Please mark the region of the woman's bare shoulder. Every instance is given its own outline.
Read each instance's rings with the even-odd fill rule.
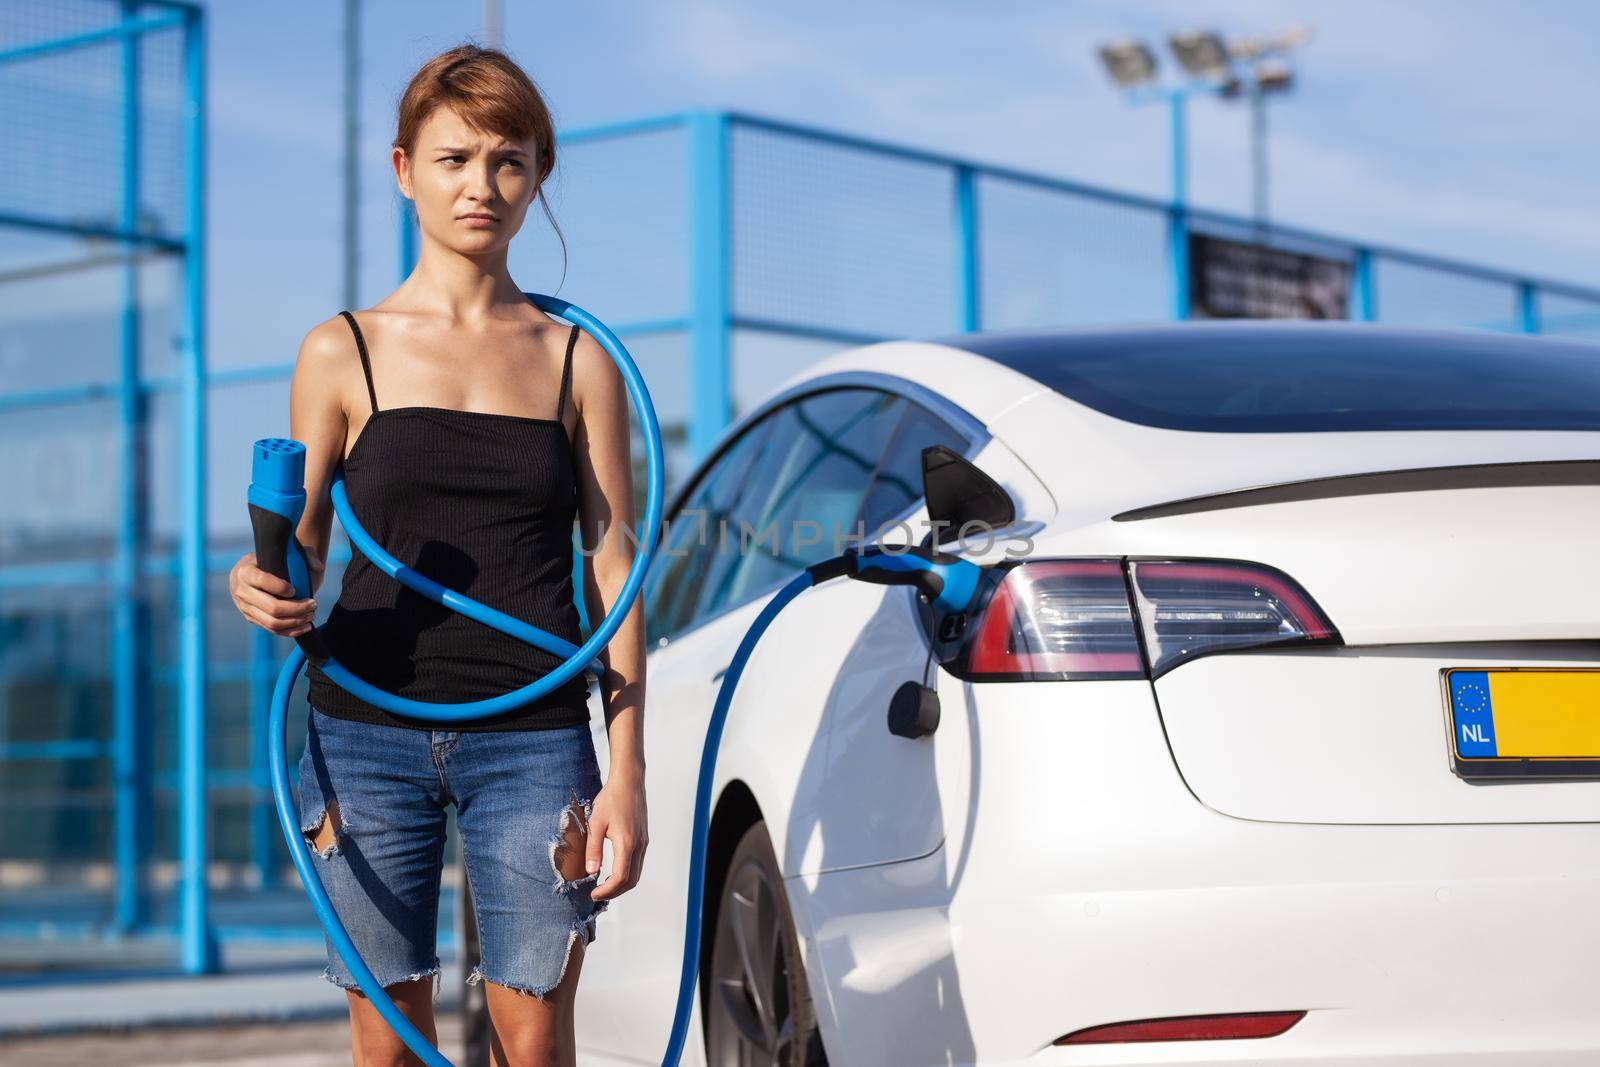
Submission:
[[[324,410],[348,413],[355,397],[360,396],[365,407],[366,388],[354,334],[341,314],[335,314],[311,327],[302,339],[292,374],[291,393],[307,412]]]
[[[312,326],[302,339],[297,358],[296,373],[308,373],[317,378],[336,380],[344,378],[352,366],[359,372],[359,360],[353,332],[341,313],[331,316]]]
[[[585,400],[608,406],[627,401],[621,373],[611,355],[585,330],[580,327],[573,348],[571,375],[571,393],[574,404],[582,411]]]

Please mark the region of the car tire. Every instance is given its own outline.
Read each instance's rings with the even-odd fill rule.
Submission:
[[[824,1067],[827,1062],[776,855],[763,821],[757,821],[743,834],[733,852],[716,911],[707,979],[706,1047],[708,1067],[748,1067],[755,1064],[783,1067]]]

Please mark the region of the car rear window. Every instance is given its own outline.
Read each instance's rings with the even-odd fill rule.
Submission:
[[[1151,426],[1194,431],[1275,432],[1406,430],[1600,430],[1600,345],[1540,338],[1385,332],[1358,327],[1253,331],[1236,327],[1200,327],[1189,332],[1178,328],[1117,333],[972,335],[944,340],[998,361],[1083,404],[1114,417]]]

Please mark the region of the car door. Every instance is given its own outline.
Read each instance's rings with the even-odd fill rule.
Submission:
[[[835,554],[832,527],[850,531],[905,401],[875,389],[820,390],[779,405],[751,425],[707,467],[674,515],[662,543],[683,550],[678,557],[661,552],[646,581],[649,644],[645,724],[646,784],[650,839],[643,880],[618,903],[627,916],[616,942],[627,963],[606,975],[619,1024],[636,1051],[654,1048],[667,1034],[681,957],[693,807],[707,725],[725,669],[737,645],[771,595],[805,566]],[[718,758],[718,781],[737,774],[757,793],[786,873],[797,868],[797,856],[786,854],[784,828],[793,816],[813,825],[824,790],[825,749],[821,726],[830,673],[828,643],[801,641],[780,616],[778,627],[769,630],[745,674],[728,717]],[[804,597],[861,591],[809,590]]]
[[[692,475],[680,504],[667,516],[642,589],[646,628],[645,713],[646,796],[649,840],[640,882],[599,918],[596,941],[585,957],[580,1042],[585,1049],[625,1054],[658,1037],[651,1031],[641,1034],[636,1009],[641,1002],[672,996],[662,988],[662,967],[680,960],[685,884],[682,874],[687,862],[693,783],[704,733],[704,717],[697,708],[704,702],[705,672],[692,631],[706,574],[717,553],[717,543],[706,534],[727,520],[774,424],[764,419],[748,427]],[[593,728],[603,776],[609,776],[607,725],[597,716]],[[640,966],[651,959],[661,966]]]
[[[821,870],[897,861],[927,854],[943,841],[945,820],[933,757],[940,733],[911,739],[888,732],[888,705],[896,688],[908,681],[923,682],[929,650],[917,612],[916,592],[908,587],[886,587],[836,579],[871,595],[872,603],[854,607],[871,621],[861,630],[859,643],[834,667],[841,696],[827,708],[829,812],[825,816],[829,838]],[[861,519],[870,531],[918,516],[919,521],[893,538],[898,543],[917,543],[926,532],[921,470],[921,449],[937,443],[965,455],[973,445],[966,435],[922,405],[908,403],[864,500]]]
[[[817,784],[790,804],[782,827],[772,827],[775,813],[764,808],[785,877],[924,855],[943,839],[930,739],[909,740],[888,733],[887,715],[893,693],[905,682],[922,680],[928,652],[911,589],[835,579],[803,592],[773,623],[747,667],[723,740],[723,750],[738,751],[741,724],[794,740],[771,721],[821,722],[822,762],[818,769],[813,745],[802,768],[776,778]],[[881,528],[916,515],[922,503],[921,450],[940,443],[962,454],[971,450],[972,439],[920,404],[901,396],[882,408],[868,448],[841,432],[827,447],[800,447],[788,454],[787,469],[753,487],[767,499],[753,510],[762,522],[774,517],[783,525],[807,521],[828,530],[837,525],[864,531],[870,543]],[[734,602],[784,583],[804,566],[838,554],[830,538],[813,549],[790,543],[781,551],[741,555],[735,572],[720,575],[711,596]],[[873,452],[887,438],[864,490],[858,475],[861,452]],[[753,614],[725,639],[729,655]],[[899,532],[898,543],[916,542],[923,531],[906,528]],[[759,713],[744,711],[751,698],[763,703]],[[759,732],[748,741],[754,751],[766,742]],[[832,418],[845,419],[848,413],[837,403]]]

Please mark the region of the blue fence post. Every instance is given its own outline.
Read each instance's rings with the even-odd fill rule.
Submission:
[[[185,973],[215,973],[219,968],[217,945],[209,917],[206,878],[209,853],[207,837],[206,690],[205,575],[205,471],[204,242],[204,25],[202,9],[192,7],[185,12],[184,146],[187,194],[185,216],[185,275],[182,301],[183,349],[180,376],[184,506],[181,536],[180,679],[180,962]]]
[[[1517,308],[1518,328],[1520,332],[1532,334],[1540,333],[1537,292],[1536,286],[1532,282],[1522,281],[1517,285]]]
[[[975,169],[967,164],[955,167],[954,197],[957,317],[956,329],[962,332],[976,332],[980,327],[980,309],[978,227]]]
[[[1168,252],[1171,272],[1172,302],[1172,317],[1176,320],[1186,320],[1190,313],[1189,263],[1188,244],[1188,228],[1185,210],[1178,206],[1170,208],[1168,228]]]
[[[1168,254],[1171,277],[1173,319],[1186,320],[1190,314],[1190,293],[1188,231],[1186,200],[1187,165],[1186,154],[1185,96],[1180,90],[1169,92],[1169,132],[1172,169],[1172,197],[1169,209]]]
[[[397,192],[396,196],[401,196],[400,208],[401,214],[399,229],[399,278],[402,282],[410,275],[417,261],[417,222],[414,209],[414,202]]]
[[[252,627],[249,669],[251,702],[250,721],[250,850],[259,888],[266,888],[275,884],[274,861],[274,842],[278,836],[267,754],[268,727],[271,701],[277,676],[275,637],[261,627]]]
[[[696,112],[689,116],[689,217],[691,269],[690,322],[691,405],[688,439],[689,463],[694,464],[707,455],[731,417],[729,351],[730,290],[729,211],[729,117],[723,112]]]
[[[132,254],[138,247],[125,241],[122,248],[130,254],[123,267],[119,346],[120,352],[117,540],[113,565],[111,662],[113,819],[112,860],[116,883],[113,931],[129,935],[143,925],[147,916],[143,863],[150,838],[150,811],[148,803],[148,732],[143,727],[146,696],[142,668],[149,651],[139,613],[141,598],[140,563],[144,545],[143,499],[144,405],[140,386],[138,257]],[[121,182],[120,226],[130,233],[138,228],[140,156],[139,89],[139,35],[129,33],[119,39],[121,70]],[[122,0],[120,17],[125,20],[138,16],[139,0]]]
[[[1352,281],[1354,312],[1355,320],[1369,322],[1376,320],[1376,302],[1371,251],[1365,248],[1358,248],[1355,253],[1352,272]]]

